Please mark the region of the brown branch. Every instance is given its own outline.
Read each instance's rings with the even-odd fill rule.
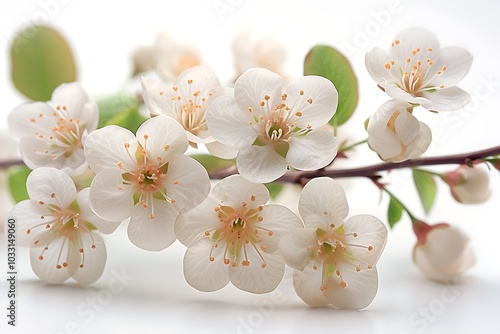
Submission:
[[[423,166],[455,164],[470,164],[476,160],[498,155],[500,155],[500,146],[496,146],[491,148],[473,152],[447,156],[412,159],[398,163],[382,163],[375,165],[357,168],[343,169],[334,170],[330,169],[323,169],[315,171],[310,171],[306,172],[296,171],[287,173],[276,181],[281,182],[295,183],[302,184],[306,180],[324,176],[334,178],[363,177],[374,178],[379,172],[405,168],[413,168]],[[226,170],[209,174],[212,179],[221,179],[235,173],[234,169],[230,171]]]
[[[12,160],[0,161],[0,170],[10,168],[8,167],[17,166],[23,166],[25,165],[23,161],[20,159],[15,159],[17,160]]]

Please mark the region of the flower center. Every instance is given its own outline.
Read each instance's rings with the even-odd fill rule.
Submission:
[[[42,155],[49,156],[53,159],[57,159],[61,156],[67,157],[71,156],[76,149],[82,149],[83,147],[81,139],[83,132],[83,127],[79,119],[73,119],[70,115],[65,105],[58,105],[54,110],[51,117],[40,113],[37,118],[31,118],[30,122],[35,124],[36,131],[34,133],[38,138],[46,143],[46,147],[44,150],[34,149],[34,152]]]
[[[370,270],[373,266],[360,259],[355,258],[351,251],[352,247],[360,247],[372,252],[373,247],[369,245],[367,246],[354,243],[349,239],[358,237],[358,233],[350,233],[346,234],[344,230],[344,224],[336,229],[334,224],[330,224],[329,228],[325,230],[318,227],[316,231],[317,241],[316,245],[306,247],[306,250],[311,250],[311,257],[314,262],[313,266],[313,270],[317,270],[320,262],[323,266],[322,284],[320,288],[323,291],[330,289],[331,285],[327,282],[334,274],[339,279],[339,284],[342,288],[346,288],[347,284],[344,279],[338,264],[345,263],[354,266],[356,272],[360,272],[363,265]]]
[[[195,135],[198,135],[200,131],[207,130],[205,116],[207,108],[207,100],[213,96],[213,92],[209,92],[206,96],[202,96],[200,90],[193,90],[193,79],[187,80],[188,86],[188,91],[186,95],[180,95],[178,86],[171,87],[177,96],[172,97],[173,109],[175,115],[178,122],[183,126],[185,130],[190,132]],[[163,95],[162,91],[159,95]]]
[[[248,255],[248,251],[255,251],[259,256],[261,260],[260,264],[262,268],[266,268],[266,262],[263,257],[261,252],[267,249],[262,237],[265,235],[272,236],[274,232],[259,225],[264,220],[260,213],[264,207],[261,206],[249,208],[245,201],[239,208],[235,208],[228,206],[219,205],[214,210],[218,213],[218,217],[220,224],[217,228],[205,232],[206,237],[211,237],[214,242],[212,249],[209,255],[209,260],[214,262],[213,251],[218,248],[221,243],[225,245],[223,260],[226,265],[231,264],[232,267],[236,267],[240,264],[243,266],[251,266]],[[253,202],[256,196],[251,196]]]
[[[445,88],[444,84],[437,86],[434,82],[436,78],[441,76],[447,69],[447,66],[443,66],[436,71],[433,71],[434,60],[432,58],[433,49],[430,47],[425,48],[417,47],[409,53],[403,64],[395,64],[394,59],[384,64],[384,66],[392,75],[398,83],[398,86],[405,91],[415,97],[422,97],[424,92],[432,92],[436,90]],[[401,43],[401,40],[396,40],[392,43],[392,47],[399,48]],[[397,71],[391,71],[393,67],[397,67]]]

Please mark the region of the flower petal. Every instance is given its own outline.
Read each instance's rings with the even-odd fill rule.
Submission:
[[[245,266],[241,264],[243,260],[245,260],[243,252],[240,252],[240,257],[234,262],[238,264],[235,268],[232,264],[229,268],[229,277],[231,282],[238,288],[244,291],[258,294],[271,292],[277,287],[283,278],[285,267],[284,261],[280,254],[276,252],[271,254],[264,252],[260,252],[265,262],[261,258],[255,249],[247,245],[247,256],[246,260],[249,261],[249,265]]]
[[[308,265],[303,271],[294,270],[293,279],[294,288],[297,294],[304,302],[313,307],[319,307],[328,305],[329,303],[325,298],[321,290],[322,282],[322,263],[319,263],[315,271],[312,264]]]
[[[234,97],[240,109],[246,115],[250,107],[257,115],[267,113],[268,110],[280,105],[282,101],[281,99],[283,91],[283,80],[279,75],[264,68],[251,68],[244,73],[235,81],[235,90]],[[266,102],[264,106],[259,105],[262,101]],[[269,96],[269,101],[265,100],[265,95]]]
[[[472,63],[473,57],[470,52],[463,48],[455,46],[447,47],[440,50],[440,57],[433,65],[436,69],[440,69],[443,73],[427,84],[439,87],[441,85],[448,87],[456,86],[465,76],[469,71]],[[443,66],[446,66],[446,70],[442,71]]]
[[[188,284],[199,291],[209,292],[218,290],[226,286],[229,281],[228,270],[227,265],[224,265],[223,252],[213,248],[213,244],[209,239],[204,238],[191,245],[187,250],[184,257],[183,264],[185,278]],[[214,257],[214,261],[210,261],[210,256]]]
[[[201,106],[207,107],[212,101],[223,93],[223,89],[217,76],[208,66],[196,66],[183,71],[175,81],[174,85],[178,87],[177,93],[184,99],[193,99],[193,100],[205,98],[205,100]],[[186,103],[181,100],[180,103]]]
[[[78,254],[75,258],[78,264],[72,276],[79,284],[85,285],[92,284],[100,278],[103,272],[106,263],[107,255],[106,247],[102,238],[99,234],[91,232],[87,233],[81,233],[81,244],[78,248],[72,243],[69,248],[75,248],[69,251],[73,254]],[[83,253],[80,253],[80,247],[83,249]],[[78,266],[83,263],[83,267]]]
[[[174,154],[168,165],[168,171],[162,183],[165,185],[167,195],[178,212],[185,212],[195,207],[206,199],[210,191],[210,181],[206,170],[202,165],[192,158],[182,154]]]
[[[428,126],[424,123],[420,121],[420,134],[419,136],[420,138],[417,145],[411,152],[409,155],[409,158],[414,158],[418,157],[424,153],[428,148],[432,141],[432,132]]]
[[[90,205],[90,188],[85,188],[80,191],[77,195],[76,200],[78,205],[80,209],[80,214],[79,218],[81,222],[82,221],[88,222],[95,226],[101,233],[108,234],[114,232],[117,228],[120,225],[121,221],[108,221],[103,219],[99,217],[91,210]]]
[[[379,48],[375,48],[366,54],[365,59],[365,65],[368,71],[371,76],[379,85],[384,86],[386,79],[390,76],[390,72],[385,68],[385,64],[390,62],[390,56],[383,50]]]
[[[299,201],[299,212],[303,220],[306,227],[327,229],[330,223],[337,225],[343,221],[347,215],[349,209],[345,193],[341,185],[332,179],[327,177],[320,177],[312,180],[307,183],[302,192]]]
[[[285,260],[287,265],[293,268],[301,271],[305,269],[307,265],[312,261],[311,250],[317,243],[316,228],[304,228],[290,227],[285,235],[281,239],[279,245],[279,249]],[[311,249],[305,249],[309,246]]]
[[[128,226],[128,235],[131,242],[139,248],[150,251],[160,251],[171,245],[176,239],[174,229],[174,224],[178,214],[173,205],[165,200],[154,199],[147,209],[139,204],[136,204]],[[154,216],[150,216],[153,209]]]
[[[369,269],[356,272],[351,264],[343,264],[338,265],[338,269],[341,273],[343,279],[346,284],[345,288],[340,285],[342,279],[333,273],[332,277],[326,281],[330,288],[324,291],[323,293],[326,299],[336,308],[350,310],[359,310],[368,306],[373,300],[378,290],[378,276],[376,267]]]
[[[178,153],[182,154],[187,150],[189,143],[184,128],[174,119],[164,115],[160,115],[144,122],[137,130],[137,140],[146,151],[147,157],[152,161],[158,161],[160,156],[160,161],[164,162],[169,161],[171,156]]]
[[[206,238],[205,232],[216,228],[220,223],[218,215],[214,208],[218,207],[218,203],[212,198],[207,198],[205,201],[195,208],[185,213],[179,215],[176,220],[174,228],[176,236],[181,243],[188,247],[197,241],[203,238]]]
[[[31,199],[37,202],[42,201],[47,204],[53,204],[62,209],[67,209],[76,197],[76,188],[71,178],[66,174],[53,168],[45,167],[40,167],[31,172],[27,180],[27,191]]]
[[[271,253],[278,250],[280,239],[288,234],[288,228],[296,227],[297,228],[303,227],[302,221],[289,209],[287,207],[277,204],[266,204],[259,215],[263,220],[255,225],[256,228],[261,227],[272,232],[260,231],[259,235],[262,241],[258,242],[260,246],[266,246],[266,252]]]
[[[243,202],[247,203],[254,207],[265,204],[269,199],[269,192],[265,186],[261,184],[251,182],[239,175],[231,175],[218,182],[214,187],[212,193],[220,205],[229,206],[234,208],[241,207]],[[252,195],[256,198],[252,202]]]
[[[124,185],[123,182],[122,173],[116,169],[105,169],[98,173],[93,180],[90,189],[90,207],[97,215],[103,219],[111,221],[121,221],[132,216],[134,205],[134,187]]]
[[[15,218],[18,223],[17,230],[17,245],[23,247],[34,247],[36,246],[35,242],[40,239],[42,235],[47,233],[45,226],[44,219],[49,219],[50,212],[45,205],[41,205],[34,200],[25,200],[16,204],[9,213],[9,217]],[[6,223],[4,227],[8,227]],[[43,245],[39,245],[40,248]]]
[[[141,79],[142,91],[145,104],[147,108],[152,115],[161,115],[161,114],[175,118],[175,114],[172,108],[173,105],[172,98],[178,95],[172,90],[173,84],[169,83],[164,83],[149,77],[142,76]]]
[[[413,27],[405,30],[398,34],[395,39],[400,41],[391,48],[390,51],[391,58],[398,64],[406,64],[407,58],[411,56],[413,51],[417,48],[421,50],[418,54],[419,59],[424,60],[428,58],[434,59],[436,52],[439,52],[440,47],[437,38],[433,33],[426,29],[417,27]],[[432,51],[428,51],[430,47]]]
[[[60,85],[53,91],[51,101],[54,107],[60,106],[61,108],[66,107],[65,109],[70,116],[75,119],[80,119],[81,112],[84,106],[88,101],[88,97],[86,93],[78,82],[73,82],[71,83],[64,83]]]
[[[308,171],[322,168],[332,162],[337,153],[338,145],[338,141],[332,132],[320,129],[316,129],[304,135],[294,136],[289,144],[289,149],[286,158],[287,162],[295,169]]]
[[[254,142],[258,135],[258,134],[251,125],[242,118],[240,111],[233,97],[225,95],[218,98],[209,106],[206,116],[207,125],[213,138],[229,146],[239,150],[249,147]]]
[[[20,105],[13,109],[9,115],[7,120],[10,133],[17,138],[20,138],[26,136],[34,136],[34,132],[41,132],[45,133],[47,129],[51,129],[53,126],[52,118],[53,108],[46,103],[42,102],[29,102]],[[42,117],[38,116],[42,115]]]
[[[118,163],[122,164],[124,170],[129,171],[135,171],[137,166],[135,155],[138,145],[137,139],[129,130],[115,125],[111,125],[91,132],[88,136],[85,143],[85,156],[89,165],[96,174],[105,169],[111,168],[118,169]]]
[[[238,151],[222,143],[217,141],[212,141],[214,142],[207,143],[205,144],[209,153],[217,157],[224,159],[232,159],[236,158]]]
[[[380,220],[373,216],[369,215],[357,215],[348,219],[344,224],[344,229],[346,236],[346,242],[350,255],[355,259],[360,259],[369,264],[374,265],[376,264],[385,246],[388,232],[386,227]],[[360,245],[364,247],[349,246],[349,244]],[[352,236],[356,232],[356,237]]]
[[[286,88],[285,93],[287,96],[285,103],[291,108],[293,113],[302,112],[301,116],[297,118],[297,125],[301,128],[305,128],[309,126],[315,129],[327,124],[334,115],[336,111],[338,100],[338,94],[336,88],[330,80],[320,76],[308,75],[295,80]]]
[[[237,165],[239,173],[244,177],[253,182],[262,183],[272,182],[273,181],[284,175],[287,169],[287,161],[279,154],[275,150],[272,145],[258,146],[253,145],[248,148],[240,151],[237,157]]]
[[[63,267],[63,262],[67,260],[68,256],[69,248],[70,243],[66,237],[62,236],[55,236],[48,245],[48,248],[31,248],[30,253],[31,266],[35,274],[41,279],[47,282],[56,284],[61,283],[68,279],[73,274],[67,268]],[[56,267],[58,265],[61,267]]]
[[[445,111],[458,110],[462,108],[468,104],[471,100],[471,96],[466,92],[460,88],[456,87],[450,87],[448,88],[440,89],[433,92],[425,91],[423,93],[423,98],[419,99],[421,105],[428,110],[441,111]]]

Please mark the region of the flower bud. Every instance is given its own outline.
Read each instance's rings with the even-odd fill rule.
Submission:
[[[422,222],[414,222],[414,230],[418,239],[414,249],[413,258],[416,264],[426,277],[432,280],[445,283],[449,283],[454,281],[473,265],[475,261],[473,253],[469,243],[469,237],[457,228],[445,223],[438,224],[430,226]]]
[[[366,128],[369,136],[368,141],[369,147],[377,153],[382,160],[390,162],[401,162],[418,156],[425,152],[430,144],[432,135],[429,127],[425,124],[417,120],[407,109],[410,105],[405,102],[394,100],[390,100],[382,105],[367,121]]]
[[[489,180],[489,176],[484,166],[475,165],[473,168],[466,165],[462,165],[454,171],[443,174],[443,180],[450,186],[451,194],[458,202],[466,204],[475,204],[484,202],[490,197]]]

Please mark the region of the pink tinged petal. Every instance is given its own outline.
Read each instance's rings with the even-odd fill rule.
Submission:
[[[150,251],[160,251],[171,245],[176,239],[174,229],[174,224],[178,214],[173,205],[165,200],[153,199],[153,203],[149,203],[149,207],[145,208],[139,204],[135,205],[133,213],[128,226],[128,234],[129,238],[133,244],[142,249]]]
[[[180,214],[176,220],[174,228],[176,236],[180,242],[186,246],[189,246],[200,239],[207,238],[205,232],[209,232],[216,228],[220,225],[218,214],[214,209],[218,206],[218,202],[211,198],[209,198],[192,210],[182,214]]]
[[[18,106],[12,110],[7,119],[10,132],[14,137],[20,138],[26,136],[34,136],[34,132],[45,133],[50,131],[55,124],[51,121],[51,117],[54,110],[47,103],[41,102],[28,102],[30,103],[25,103]],[[42,117],[39,117],[41,113]]]
[[[246,245],[247,250],[245,258],[243,250],[239,255],[235,262],[238,266],[229,265],[229,278],[233,285],[239,289],[245,291],[258,294],[271,292],[277,287],[283,278],[285,267],[284,261],[280,254],[276,252],[271,254],[261,251],[258,253],[251,245]],[[243,261],[248,261],[249,265],[243,265]]]
[[[344,224],[344,229],[346,236],[345,240],[350,254],[354,260],[360,259],[372,266],[376,264],[386,244],[388,231],[384,224],[380,220],[373,216],[369,215],[359,215],[349,218]],[[366,269],[364,264],[361,265],[362,270]],[[357,265],[356,261],[353,263]]]
[[[70,245],[70,251],[73,259],[68,260],[69,266],[76,265],[76,268],[72,276],[80,285],[88,285],[93,283],[99,279],[103,273],[107,257],[107,253],[105,244],[101,236],[96,233],[90,232],[86,233],[82,232],[80,242],[81,242],[78,246],[72,242]]]
[[[66,209],[76,199],[76,188],[71,178],[66,174],[53,168],[46,167],[42,167],[36,169],[29,174],[27,181],[27,190],[31,200],[33,200],[37,202],[42,201],[47,204],[53,204],[62,209]]]
[[[224,264],[224,252],[221,247],[215,248],[213,246],[213,242],[208,239],[204,238],[191,245],[186,251],[183,262],[184,275],[188,284],[199,291],[209,292],[218,290],[226,286],[229,282],[228,269],[228,265]]]
[[[428,148],[432,141],[432,133],[430,129],[425,123],[421,122],[420,123],[420,133],[418,142],[417,146],[413,149],[409,155],[409,158],[414,158],[418,157],[424,153]]]
[[[390,67],[388,70],[385,66],[385,64],[390,63],[391,60],[389,55],[386,52],[379,48],[375,48],[366,54],[365,59],[365,65],[369,73],[374,80],[380,85],[384,86],[385,82],[390,76]]]
[[[249,117],[249,108],[252,108],[252,113],[256,113],[257,117],[261,114],[267,114],[270,110],[282,103],[283,83],[282,78],[277,74],[262,68],[251,68],[244,73],[235,81],[235,90],[234,97],[244,117]],[[269,96],[269,100],[265,102],[265,95]],[[265,103],[264,107],[259,104],[264,101]]]
[[[316,269],[315,271],[312,264],[308,265],[303,271],[294,270],[293,279],[294,288],[298,296],[307,304],[313,307],[318,307],[327,306],[329,303],[325,298],[322,292],[321,288],[323,284],[322,270],[323,266],[321,262],[315,267]]]
[[[222,143],[217,141],[212,141],[214,142],[207,143],[206,146],[209,153],[217,157],[224,159],[232,159],[236,158],[238,151]]]
[[[71,83],[64,83],[58,86],[54,91],[52,95],[51,102],[55,109],[58,105],[62,108],[65,106],[69,116],[79,120],[80,114],[84,106],[89,100],[87,95],[79,83],[75,82]]]
[[[209,106],[206,116],[207,125],[213,138],[220,142],[238,150],[246,148],[252,145],[255,140],[258,136],[258,132],[246,121],[242,118],[241,113],[233,97],[224,95],[218,98]]]
[[[112,221],[121,221],[131,216],[134,208],[134,187],[124,185],[123,182],[122,173],[116,169],[106,169],[98,173],[93,180],[90,189],[90,208],[102,219]]]
[[[137,131],[137,139],[141,145],[146,150],[147,156],[151,161],[158,161],[158,157],[162,158],[158,163],[167,162],[173,154],[183,153],[187,150],[189,143],[184,128],[174,119],[164,115],[160,115],[144,122]]]
[[[439,87],[441,85],[448,87],[456,86],[465,76],[469,71],[472,63],[473,57],[466,49],[455,46],[447,47],[440,50],[440,57],[433,65],[436,71],[441,70],[441,74],[435,76],[433,80],[426,85]],[[443,72],[443,66],[447,69]]]
[[[288,165],[286,159],[276,152],[272,145],[258,146],[253,145],[248,148],[240,151],[237,157],[237,165],[239,173],[244,177],[252,182],[263,183],[272,182],[285,174]]]
[[[122,221],[108,221],[103,219],[99,217],[91,210],[90,205],[90,188],[86,188],[81,190],[78,194],[76,198],[77,203],[80,209],[79,221],[84,222],[88,222],[95,226],[101,233],[108,234],[114,232],[121,222]]]
[[[269,201],[269,192],[265,186],[261,184],[251,182],[239,175],[231,175],[218,182],[214,187],[212,194],[214,198],[218,201],[220,205],[233,207],[234,208],[241,207],[242,203],[246,203],[251,207],[256,207],[260,205],[263,205]],[[253,195],[254,200],[251,199]]]
[[[312,248],[317,245],[317,241],[316,228],[304,228],[290,227],[285,235],[281,239],[279,243],[279,249],[286,262],[287,265],[297,270],[303,271],[312,260]]]
[[[168,166],[168,171],[162,183],[166,188],[166,195],[179,213],[187,211],[195,207],[206,199],[210,191],[210,181],[206,169],[199,163],[195,160],[187,156],[180,154],[174,154],[171,159]]]
[[[156,115],[161,115],[161,114],[175,118],[175,114],[172,108],[173,104],[172,98],[175,98],[176,94],[172,89],[173,85],[170,83],[163,83],[156,80],[152,78],[141,76],[142,91],[145,104],[151,114]]]
[[[375,267],[357,272],[351,264],[342,264],[337,266],[337,268],[342,275],[342,279],[335,273],[326,282],[329,288],[322,292],[326,298],[335,308],[350,310],[359,310],[367,307],[374,299],[378,290],[378,275],[376,267]],[[346,283],[345,288],[341,284],[342,280]]]
[[[17,242],[20,247],[39,247],[43,246],[39,242],[43,235],[50,232],[45,228],[46,225],[45,220],[52,220],[51,214],[49,210],[46,206],[39,203],[34,200],[26,200],[18,203],[13,207],[9,214],[9,217],[14,217],[18,223],[17,230]],[[4,228],[7,228],[8,224],[5,224]]]
[[[299,212],[303,220],[306,227],[327,229],[332,222],[336,225],[342,222],[347,215],[349,210],[347,200],[343,188],[335,181],[327,177],[320,177],[312,180],[307,183],[302,192],[299,201]]]
[[[299,228],[303,227],[302,221],[289,209],[284,206],[276,204],[269,204],[264,206],[259,216],[263,220],[254,226],[261,227],[270,231],[259,230],[259,235],[262,241],[259,242],[259,246],[265,246],[266,252],[272,253],[278,250],[280,239],[287,235],[288,235],[288,228]]]
[[[68,238],[61,236],[54,236],[47,245],[47,247],[33,248],[30,251],[31,266],[35,274],[41,279],[47,282],[57,284],[66,281],[73,273],[76,268],[75,266],[69,267],[64,267],[63,264],[69,261],[70,241]]]
[[[396,44],[390,48],[390,55],[397,64],[406,64],[407,58],[413,56],[412,52],[419,47],[421,51],[415,56],[419,59],[425,60],[428,58],[436,58],[436,53],[439,53],[439,43],[435,35],[427,29],[414,27],[416,28],[412,28],[406,29],[396,36],[395,41],[397,40],[399,44]],[[428,51],[429,47],[432,51]]]
[[[112,125],[91,132],[88,136],[85,142],[85,156],[89,165],[96,174],[103,170],[111,168],[115,169],[119,169],[121,164],[123,171],[135,171],[137,167],[137,162],[135,156],[137,150],[138,144],[136,137],[128,130],[118,126]]]
[[[338,141],[332,132],[320,129],[316,129],[304,135],[293,136],[289,144],[289,149],[286,156],[286,161],[295,169],[308,171],[323,168],[333,161],[337,153],[338,145]]]
[[[423,91],[423,98],[419,99],[421,105],[428,110],[437,111],[447,111],[458,110],[466,106],[471,100],[471,96],[466,92],[460,88],[456,87],[448,87],[450,88],[439,89],[433,92],[427,91]]]
[[[301,116],[296,119],[298,127],[303,128],[310,126],[314,129],[327,124],[334,115],[336,111],[338,100],[338,94],[336,89],[331,81],[323,77],[310,75],[299,78],[295,80],[286,88],[285,93],[287,96],[285,103],[290,107],[293,113],[301,112]]]

